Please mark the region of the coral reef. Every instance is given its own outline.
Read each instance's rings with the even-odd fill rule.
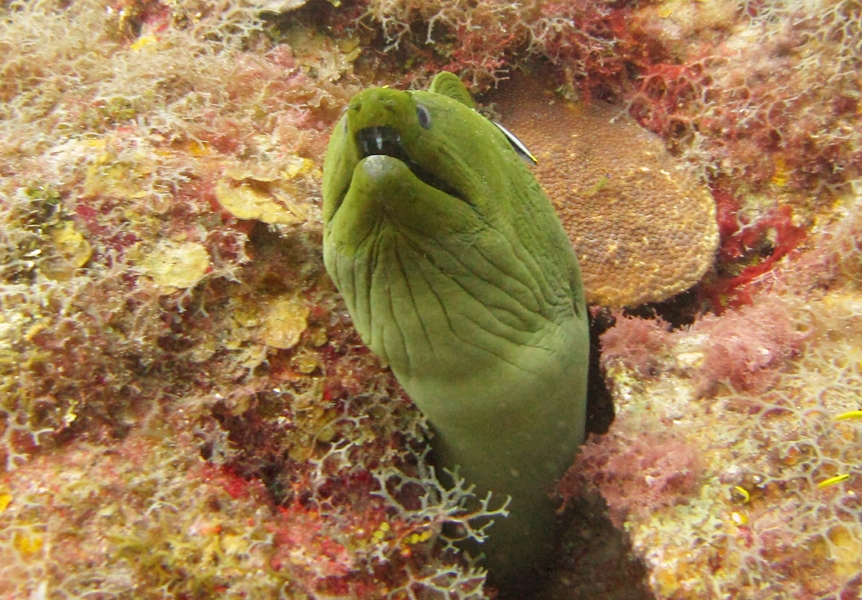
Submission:
[[[859,596],[862,564],[858,475],[862,249],[859,45],[862,8],[857,0],[562,2],[366,0],[307,3],[286,14],[261,13],[290,3],[111,0],[3,2],[0,20],[0,598],[214,597],[450,599],[494,597],[483,573],[452,551],[451,536],[492,534],[476,525],[503,516],[487,498],[476,516],[464,512],[470,482],[442,489],[429,465],[422,419],[389,375],[361,344],[321,265],[318,185],[326,136],[349,98],[365,85],[422,86],[442,67],[459,73],[478,93],[541,61],[561,97],[626,109],[713,191],[720,236],[716,265],[697,289],[684,320],[667,307],[616,314],[616,325],[605,333],[603,363],[618,413],[607,435],[595,436],[559,489],[579,519],[568,531],[547,598],[834,598]]]
[[[645,560],[650,588],[656,598],[845,598],[859,595],[860,539],[858,496],[858,388],[860,222],[858,114],[836,98],[859,98],[859,83],[845,69],[858,63],[858,2],[717,4],[709,9],[689,3],[669,2],[647,7],[640,15],[676,59],[649,65],[636,89],[627,95],[633,116],[664,137],[670,149],[702,168],[712,183],[722,238],[715,269],[699,292],[716,314],[699,316],[689,328],[672,330],[664,320],[617,314],[616,325],[602,336],[603,360],[617,415],[608,435],[592,438],[562,489],[600,490],[613,521],[628,532],[635,554]],[[708,14],[711,9],[726,10],[724,17]]]
[[[650,584],[657,597],[835,598],[857,596],[862,585],[858,575],[862,561],[859,499],[859,346],[862,333],[858,279],[840,286],[827,268],[810,273],[805,265],[847,261],[858,264],[859,212],[862,199],[857,193],[840,213],[844,216],[815,230],[810,250],[783,264],[753,298],[753,304],[716,316],[705,316],[688,329],[670,332],[659,323],[624,316],[605,334],[603,359],[618,412],[610,434],[587,445],[569,476],[588,486],[596,486],[607,501],[613,520],[629,532],[635,551],[649,563]],[[856,240],[850,248],[829,245],[839,231],[845,240]],[[644,369],[644,341],[649,349],[649,369]]]
[[[200,598],[227,597],[483,598],[484,573],[455,556],[441,528],[448,523],[460,537],[483,539],[488,520],[505,516],[485,499],[474,514],[465,510],[472,488],[458,476],[452,489],[441,488],[425,455],[423,420],[360,343],[322,266],[317,202],[325,132],[358,85],[351,73],[357,45],[337,42],[298,22],[270,36],[257,9],[244,3],[16,2],[2,8],[0,158],[2,396],[0,400],[0,598],[148,597]]]
[[[722,241],[716,259],[716,278],[701,289],[701,295],[709,299],[717,314],[728,306],[739,306],[751,302],[750,287],[759,276],[771,270],[777,261],[785,256],[806,239],[806,229],[794,223],[792,208],[786,205],[766,209],[753,218],[743,212],[737,198],[721,187],[715,187],[714,195],[718,209],[718,223]]]
[[[504,0],[472,3],[448,0],[423,3],[405,1],[369,2],[365,18],[383,28],[385,38],[400,48],[394,70],[408,66],[403,81],[425,80],[440,66],[463,74],[479,91],[510,76],[512,71],[541,59],[553,65],[559,92],[585,100],[607,100],[623,104],[640,123],[661,136],[672,153],[685,159],[715,191],[719,212],[728,204],[725,217],[739,217],[749,245],[734,260],[719,263],[721,281],[703,294],[713,306],[735,305],[736,295],[746,296],[745,285],[804,239],[797,227],[807,228],[860,171],[862,155],[858,124],[858,100],[862,92],[858,78],[861,9],[857,0],[822,0],[801,4],[786,0],[749,1],[727,0],[705,4],[683,0],[638,3],[538,2],[519,7]],[[787,233],[776,241],[775,231]],[[740,273],[747,266],[758,268]]]
[[[713,262],[719,240],[714,201],[707,187],[697,181],[688,168],[668,154],[661,139],[642,129],[620,109],[602,102],[571,104],[523,77],[516,77],[489,97],[503,122],[515,131],[537,157],[536,176],[553,201],[577,252],[588,302],[605,306],[629,306],[662,301],[696,284]]]
[[[700,161],[714,170],[715,175],[738,181],[758,191],[769,186],[781,191],[822,190],[841,185],[860,171],[860,140],[857,126],[859,82],[855,74],[859,66],[858,40],[862,34],[862,8],[856,0],[821,0],[803,4],[782,0],[760,2],[722,3],[727,9],[715,12],[703,25],[726,32],[713,44],[696,37],[691,23],[675,15],[675,3],[664,3],[645,10],[658,12],[654,21],[658,40],[677,43],[676,60],[652,65],[644,71],[640,90],[632,96],[633,112],[651,129],[677,142],[681,151],[698,153]]]
[[[615,3],[597,3],[586,0],[561,2],[543,1],[517,3],[506,0],[471,2],[467,0],[367,0],[364,12],[346,14],[345,18],[359,16],[382,31],[387,50],[397,50],[393,71],[403,70],[406,82],[430,78],[440,69],[461,73],[463,79],[480,91],[507,78],[512,68],[539,57],[559,67],[567,88],[581,90],[586,96],[615,97],[628,87],[633,70],[670,58],[667,51],[651,40],[635,7]]]
[[[149,415],[160,423],[158,430],[135,431],[117,444],[101,445],[74,442],[60,452],[41,456],[6,476],[1,485],[0,598],[113,596],[210,598],[215,596],[268,598],[297,597],[405,598],[428,588],[463,598],[480,597],[484,575],[476,569],[428,564],[428,553],[444,521],[470,526],[470,516],[461,507],[470,494],[459,482],[451,491],[440,488],[418,453],[402,452],[414,463],[411,476],[394,465],[398,444],[387,447],[389,457],[370,449],[371,440],[336,439],[304,460],[294,459],[284,472],[293,476],[291,498],[277,505],[262,479],[240,476],[241,461],[233,461],[232,431],[220,428],[206,402],[187,401],[171,408],[172,414]],[[400,434],[419,442],[416,416],[404,413],[405,403],[386,403],[365,398],[329,418],[330,430],[368,429],[370,403],[377,409],[378,428],[396,431],[388,419],[400,419]],[[374,470],[361,461],[375,459]],[[202,444],[209,460],[201,461]]]

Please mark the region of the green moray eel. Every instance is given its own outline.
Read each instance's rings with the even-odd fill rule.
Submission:
[[[471,97],[457,76],[444,72],[437,75],[428,91],[402,91],[386,88],[371,88],[356,95],[335,127],[326,154],[323,179],[324,256],[326,268],[341,293],[361,338],[391,369],[435,430],[432,444],[438,465],[459,471],[483,495],[490,490],[501,500],[511,495],[510,516],[494,523],[482,548],[491,581],[502,590],[515,589],[550,562],[557,526],[551,494],[554,483],[570,465],[584,436],[589,327],[577,258],[550,202],[504,130],[474,110]]]

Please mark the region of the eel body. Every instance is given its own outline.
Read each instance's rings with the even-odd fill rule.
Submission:
[[[550,560],[557,527],[551,494],[555,480],[567,469],[584,437],[588,348],[588,322],[577,258],[551,204],[505,132],[473,109],[471,97],[455,74],[439,73],[428,91],[402,91],[386,88],[370,88],[354,97],[333,132],[325,158],[323,186],[324,260],[364,342],[386,363],[435,430],[432,445],[439,466],[454,469],[476,486],[480,497],[490,490],[501,500],[511,495],[510,517],[496,520],[482,549],[491,582],[503,590],[519,588]]]

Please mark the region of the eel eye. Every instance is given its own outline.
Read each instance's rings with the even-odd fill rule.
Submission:
[[[418,122],[422,128],[426,129],[430,129],[431,123],[431,117],[430,113],[426,107],[421,104],[417,104],[417,116]]]

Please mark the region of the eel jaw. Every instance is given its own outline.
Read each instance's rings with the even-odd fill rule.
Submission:
[[[404,163],[419,180],[432,187],[472,206],[473,204],[466,195],[442,178],[424,169],[410,157],[403,145],[398,131],[393,126],[371,126],[359,130],[355,135],[356,144],[359,151],[360,160],[375,155],[387,155]]]
[[[412,162],[402,146],[400,135],[394,127],[388,126],[372,126],[359,130],[356,134],[356,141],[360,151],[360,157],[365,158],[372,155],[387,155],[407,163]]]

